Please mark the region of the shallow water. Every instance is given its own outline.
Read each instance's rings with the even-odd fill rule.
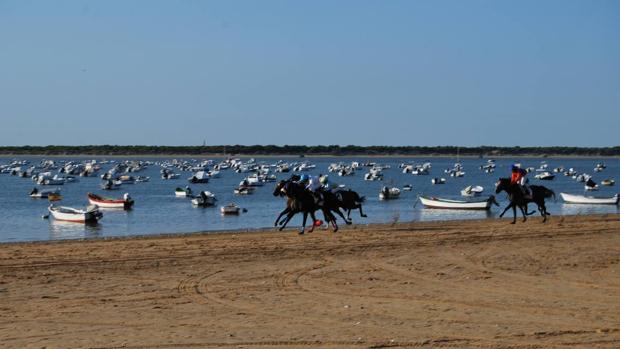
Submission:
[[[99,189],[100,177],[79,177],[79,181],[60,186],[63,199],[59,204],[74,207],[85,207],[87,203],[86,192],[92,192],[108,196],[120,196],[127,191],[136,200],[135,208],[129,211],[105,210],[103,219],[95,226],[61,222],[42,218],[47,212],[48,200],[30,198],[28,194],[35,185],[32,180],[6,174],[0,174],[0,242],[85,238],[207,231],[240,230],[271,227],[276,216],[285,207],[285,200],[272,196],[275,183],[267,183],[248,196],[235,196],[232,191],[246,175],[229,170],[221,172],[221,177],[213,179],[207,184],[191,184],[193,191],[209,190],[218,197],[218,206],[207,208],[192,207],[189,199],[175,197],[174,188],[187,185],[191,172],[181,172],[181,179],[161,180],[158,166],[154,165],[141,172],[132,174],[152,177],[150,182],[122,186],[119,190],[106,192]],[[391,165],[391,169],[384,170],[384,180],[372,182],[362,180],[368,168],[361,168],[352,176],[340,177],[334,173],[329,173],[330,181],[345,185],[367,197],[363,208],[369,218],[361,218],[357,211],[351,214],[355,223],[379,223],[460,219],[494,218],[502,211],[494,206],[490,212],[423,209],[422,205],[416,202],[418,193],[447,198],[459,198],[461,189],[469,185],[482,185],[485,189],[483,196],[492,194],[498,177],[508,177],[511,163],[520,162],[525,166],[537,168],[542,160],[548,163],[550,172],[554,167],[561,166],[590,174],[597,183],[606,178],[620,179],[620,162],[616,159],[574,159],[560,158],[498,159],[496,173],[488,174],[479,170],[479,166],[486,163],[486,159],[460,159],[466,173],[463,178],[451,178],[443,171],[456,163],[456,158],[367,158],[361,157],[341,158],[255,158],[257,162],[274,163],[279,159],[287,161],[309,161],[318,166],[308,174],[328,173],[327,169],[330,163],[373,162],[384,165]],[[618,213],[618,206],[567,205],[562,203],[558,195],[557,201],[549,200],[548,209],[553,216],[571,214]],[[530,173],[530,183],[544,185],[558,193],[563,192],[583,194],[583,184],[558,173],[553,181],[537,181]],[[399,199],[381,202],[378,197],[381,186],[387,184],[401,187],[405,184],[413,184],[413,192],[403,191]],[[430,161],[433,167],[430,174],[418,176],[403,173],[398,167],[402,162],[419,164]],[[233,201],[248,211],[237,216],[221,216],[219,206]],[[592,195],[609,196],[618,191],[615,187],[603,187]],[[448,182],[443,185],[431,185],[431,179],[435,177],[444,177]],[[597,162],[604,162],[608,167],[597,174],[592,170]],[[298,227],[301,223],[301,214],[291,220],[289,227]],[[507,204],[504,193],[496,196],[502,207]],[[42,157],[21,157],[36,165]],[[168,160],[161,158],[126,158],[130,160]],[[14,158],[0,157],[0,164],[6,164]],[[289,178],[291,173],[278,173],[278,179]],[[84,160],[87,158],[67,157],[59,160]],[[101,174],[114,165],[103,165]]]

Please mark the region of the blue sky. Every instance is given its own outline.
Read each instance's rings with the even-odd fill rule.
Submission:
[[[392,145],[617,146],[620,123],[620,1],[160,1],[0,1],[0,145],[95,144],[191,145],[208,144],[321,144]]]

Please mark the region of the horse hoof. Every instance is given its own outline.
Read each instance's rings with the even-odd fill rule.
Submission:
[[[278,231],[282,231],[284,228],[285,227],[282,227],[278,228]]]
[[[516,222],[514,221],[509,224],[516,224]]]
[[[299,233],[298,231],[298,235],[304,235],[304,231],[300,231]]]
[[[338,230],[338,228],[334,228],[333,232],[336,233]]]
[[[364,214],[365,215],[361,215],[361,217],[365,218],[368,216]]]
[[[346,223],[345,221],[346,225],[350,225],[353,223],[350,221],[346,221]]]

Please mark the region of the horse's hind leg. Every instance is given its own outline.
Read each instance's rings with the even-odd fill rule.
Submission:
[[[515,224],[516,222],[516,215],[517,217],[516,209],[516,205],[512,205],[513,215],[513,222],[512,220],[511,224]]]
[[[351,220],[350,216],[351,212],[351,211],[350,207],[348,210],[347,208],[347,220]]]
[[[527,218],[527,211],[526,213],[527,208],[522,207],[524,206],[519,206],[520,209],[522,213],[523,217],[523,222],[526,222]]]
[[[315,224],[317,220],[314,212],[310,212],[310,214],[312,221],[310,232],[313,232],[315,227]]]
[[[348,225],[352,224],[350,220],[346,219],[344,215],[340,210],[341,209],[337,208],[336,209],[332,211],[334,211],[346,222],[344,223]],[[334,219],[335,221],[335,218]]]
[[[364,218],[368,217],[367,216],[367,215],[363,213],[362,206],[360,203],[359,208],[360,216]]]

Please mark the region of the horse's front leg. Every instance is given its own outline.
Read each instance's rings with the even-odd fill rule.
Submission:
[[[290,208],[288,207],[287,207],[280,213],[276,220],[274,224],[274,226],[277,226],[280,220],[286,213],[290,212]]]
[[[513,206],[513,205],[512,201],[503,211],[499,216],[501,219],[503,216],[507,211],[509,209]]]
[[[301,235],[303,235],[305,232],[305,227],[307,219],[308,213],[309,212],[305,211],[303,213],[303,218],[302,227],[299,233]]]
[[[351,220],[350,215],[351,211],[350,207],[348,210],[347,208],[347,220]]]
[[[281,231],[283,230],[294,215],[295,213],[294,211],[290,211],[287,216],[283,223],[279,229],[279,231]]]
[[[513,214],[513,222],[512,220],[511,224],[515,224],[516,222],[516,218],[517,214],[516,209],[516,205],[513,204],[512,206]]]

